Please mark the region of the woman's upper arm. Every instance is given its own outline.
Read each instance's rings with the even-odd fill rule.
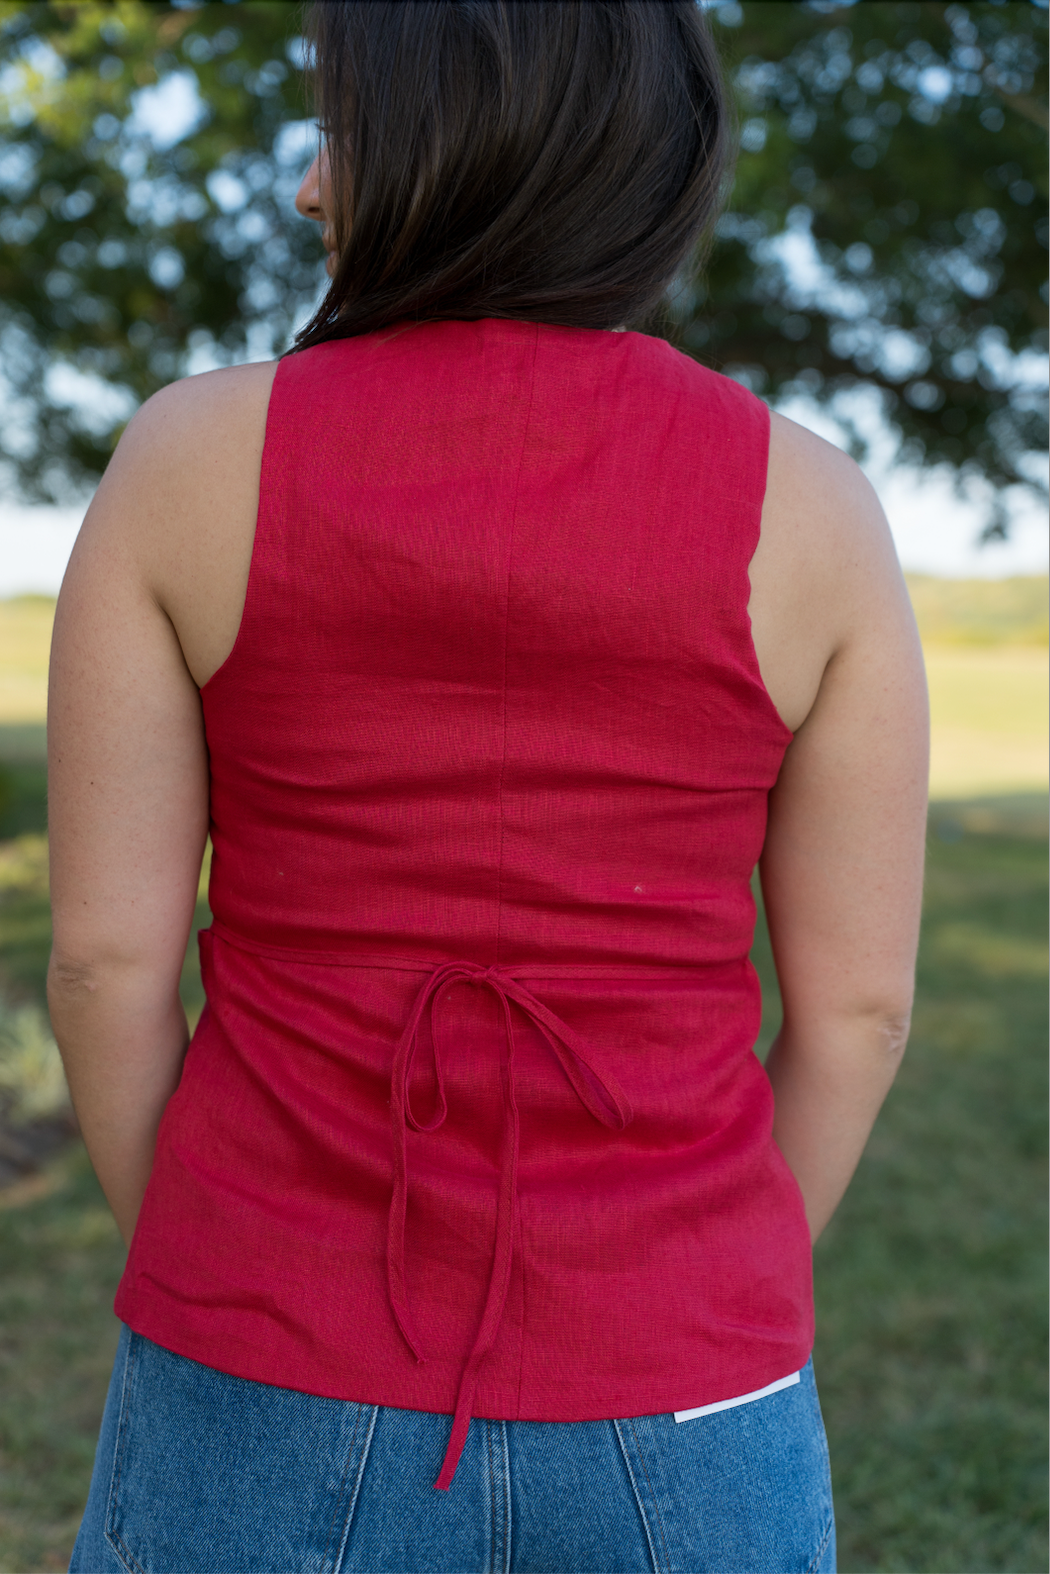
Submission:
[[[149,468],[141,433],[132,433],[102,482],[74,548],[58,601],[52,647],[48,711],[49,822],[56,963],[76,971],[109,964],[142,963],[178,972],[190,923],[207,828],[208,802],[207,767],[200,700],[173,627],[151,588],[142,516],[153,506],[143,472]]]
[[[781,470],[786,492],[776,509],[795,517],[794,550],[801,577],[795,581],[796,623],[827,646],[812,702],[796,730],[771,799],[768,832],[761,865],[762,884],[786,1014],[797,1019],[816,1014],[875,1016],[891,1024],[907,1018],[910,1006],[921,897],[928,772],[928,715],[922,651],[885,517],[870,486],[849,459],[807,435]]]
[[[71,557],[56,609],[49,691],[49,813],[56,964],[73,969],[139,963],[177,981],[192,916],[208,822],[208,767],[199,686],[221,661],[236,635],[250,559],[266,403],[274,369],[269,366],[211,374],[173,385],[145,405],[129,426],[92,502]]]

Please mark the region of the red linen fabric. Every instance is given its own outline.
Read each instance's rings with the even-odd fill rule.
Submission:
[[[768,413],[750,393],[648,336],[485,320],[412,325],[315,348],[280,363],[270,401],[255,544],[243,621],[231,656],[202,691],[211,770],[213,928],[201,936],[207,1003],[160,1131],[155,1165],[117,1301],[118,1316],[157,1343],[226,1372],[319,1395],[456,1414],[440,1485],[449,1485],[471,1416],[574,1422],[690,1408],[755,1390],[803,1366],[812,1341],[809,1238],[798,1189],[771,1137],[772,1093],[754,1053],[760,990],[747,958],[755,919],[749,881],[763,842],[767,796],[790,738],[760,679],[746,610],[767,467]]]

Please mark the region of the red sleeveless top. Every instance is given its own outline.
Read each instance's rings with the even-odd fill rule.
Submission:
[[[749,561],[757,545],[768,450],[768,412],[749,392],[648,336],[483,319],[409,326],[317,347],[280,362],[269,406],[256,537],[243,620],[231,655],[202,691],[211,768],[212,928],[200,936],[207,1004],[160,1128],[155,1164],[115,1309],[134,1331],[217,1370],[313,1394],[455,1415],[440,1486],[449,1485],[472,1416],[572,1422],[685,1409],[748,1393],[800,1368],[812,1347],[810,1243],[799,1190],[771,1136],[772,1090],[755,1053],[760,989],[748,957],[755,917],[749,882],[763,843],[768,795],[790,739],[760,679],[747,615]]]

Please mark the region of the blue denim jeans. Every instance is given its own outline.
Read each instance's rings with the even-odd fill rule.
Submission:
[[[829,1574],[835,1567],[834,1528],[826,1441],[810,1364],[798,1384],[739,1407],[679,1423],[669,1414],[575,1423],[473,1420],[453,1486],[447,1493],[433,1488],[452,1420],[445,1415],[316,1397],[229,1376],[169,1352],[124,1328],[101,1430],[89,1500],[70,1566],[76,1574],[405,1574],[415,1571],[586,1574],[656,1571],[660,1574],[785,1574],[789,1571]]]

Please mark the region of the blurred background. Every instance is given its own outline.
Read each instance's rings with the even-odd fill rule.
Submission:
[[[1027,0],[945,5],[938,0],[749,0],[707,6],[736,95],[741,144],[733,193],[708,258],[677,279],[659,331],[856,455],[881,491],[904,565],[926,652],[934,722],[927,897],[912,1047],[847,1199],[817,1250],[817,1365],[832,1455],[843,1571],[1045,1571],[1045,1115],[1047,764],[1047,6]],[[45,734],[46,668],[55,593],[92,489],[133,409],[170,379],[223,364],[278,355],[310,313],[324,281],[318,234],[291,210],[295,190],[316,149],[299,7],[265,0],[43,3],[0,0],[0,1569],[64,1569],[83,1506],[116,1333],[111,1304],[124,1253],[78,1140],[43,1002],[48,942]],[[767,995],[760,1054],[774,1034],[779,1003],[762,923],[754,951]],[[203,1002],[192,940],[183,988],[191,1021]],[[196,926],[208,923],[204,870]]]

